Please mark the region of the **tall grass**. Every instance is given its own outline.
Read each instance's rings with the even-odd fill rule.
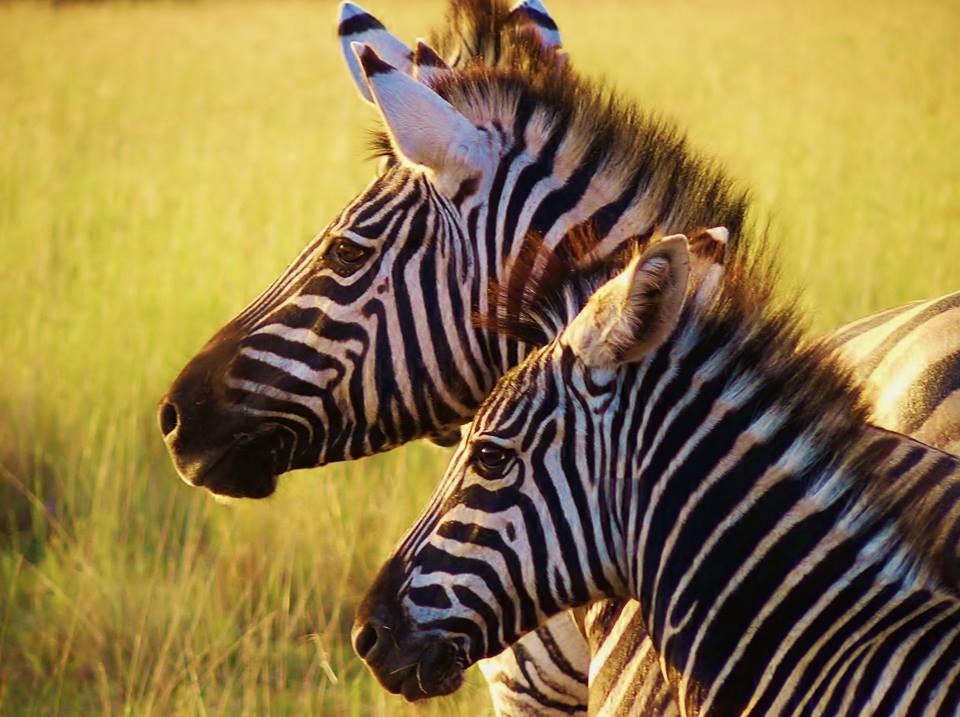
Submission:
[[[352,655],[347,634],[356,602],[379,562],[419,508],[445,463],[445,452],[419,444],[377,458],[293,475],[270,501],[221,507],[178,481],[160,443],[152,412],[171,377],[208,336],[281,271],[286,261],[364,184],[374,168],[361,160],[372,112],[358,99],[338,57],[332,2],[0,5],[0,476],[0,714],[248,715],[478,714],[489,708],[477,675],[458,697],[411,708],[380,691]],[[823,330],[871,310],[960,288],[960,83],[960,11],[955,4],[784,0],[776,3],[590,3],[550,0],[575,63],[689,127],[693,143],[720,158],[755,191],[761,214],[772,214],[789,284],[802,286],[814,329]],[[440,2],[370,3],[402,36],[412,39],[441,13]]]

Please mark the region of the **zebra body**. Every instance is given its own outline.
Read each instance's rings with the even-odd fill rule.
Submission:
[[[429,505],[382,570],[359,612],[354,644],[385,686],[414,699],[455,690],[464,666],[498,651],[550,615],[604,597],[635,598],[681,714],[955,714],[960,707],[960,591],[958,585],[960,462],[949,454],[869,425],[867,408],[845,372],[820,347],[802,347],[793,310],[773,307],[768,267],[733,248],[734,263],[716,289],[693,270],[684,237],[661,240],[605,284],[561,334],[501,379],[478,413]]]
[[[868,317],[841,328],[824,340],[829,348],[837,350],[865,387],[865,395],[873,409],[872,420],[879,425],[906,434],[955,454],[960,454],[960,349],[956,338],[960,332],[960,292],[931,300],[916,302]]]
[[[590,715],[673,716],[681,713],[660,667],[659,656],[644,626],[642,613],[636,600],[601,600],[589,607],[584,622],[584,631],[590,647],[589,693],[588,702]],[[942,473],[946,464],[940,461],[941,454],[911,438],[879,428],[867,428],[856,449],[873,465],[878,499],[926,501],[925,508],[913,518],[918,532],[925,530],[941,535],[940,542],[956,539],[960,518],[960,504],[952,499],[938,507],[936,501],[960,492],[960,475]],[[954,592],[960,593],[960,554],[956,554],[952,573],[948,556],[944,558],[944,574],[946,582]],[[934,546],[933,554],[949,554],[949,547]]]

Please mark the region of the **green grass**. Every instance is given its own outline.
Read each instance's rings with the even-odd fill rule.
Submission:
[[[332,2],[0,5],[0,514],[0,714],[247,715],[480,714],[489,708],[478,674],[454,700],[412,708],[382,692],[353,656],[347,638],[354,607],[376,567],[414,515],[445,464],[445,453],[420,443],[379,458],[294,475],[270,501],[222,507],[178,481],[165,454],[153,418],[154,405],[177,370],[212,333],[281,271],[287,261],[366,182],[374,167],[361,161],[372,113],[357,97],[338,56]],[[575,63],[689,128],[693,143],[718,157],[754,190],[761,215],[773,215],[788,286],[802,286],[813,329],[820,331],[879,308],[960,288],[960,42],[960,8],[955,4],[808,0],[771,3],[646,2],[578,3],[550,0]],[[406,39],[422,35],[441,10],[439,2],[368,3]]]

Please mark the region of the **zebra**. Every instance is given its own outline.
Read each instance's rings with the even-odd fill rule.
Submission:
[[[388,314],[399,318],[437,293],[424,286],[413,302],[396,294],[398,269],[378,257],[381,280],[375,291],[349,298],[354,288],[336,285],[365,254],[379,231],[404,232],[393,245],[413,249],[405,222],[433,193],[431,186],[405,188],[398,153],[385,152],[377,179],[341,214],[342,238],[335,222],[297,257],[286,272],[239,315],[217,332],[179,374],[157,410],[160,427],[177,471],[187,484],[204,486],[213,493],[252,498],[266,497],[275,489],[276,475],[290,469],[355,458],[423,437],[448,445],[459,439],[459,424],[468,419],[498,372],[492,365],[477,378],[451,376],[445,392],[417,396],[425,367],[415,365],[431,358],[435,365],[462,365],[473,370],[502,349],[483,347],[479,356],[468,325],[450,335],[470,343],[440,357],[400,355],[403,362],[393,367],[387,346],[404,340],[393,337],[405,322],[388,327],[389,334],[364,336],[366,320],[375,302],[392,302]],[[481,64],[549,73],[566,65],[556,24],[539,0],[522,0],[509,10],[503,2],[451,0],[447,27],[433,38],[438,52],[421,40],[413,51],[388,31],[381,22],[353,3],[342,2],[337,30],[349,69],[362,97],[374,101],[350,44],[363,40],[423,84],[435,81],[446,69]],[[498,715],[541,714],[571,715],[586,714],[588,650],[577,626],[567,615],[559,618],[518,645],[512,653],[488,664],[493,702]],[[375,377],[369,411],[391,401],[399,430],[361,424],[355,434],[369,434],[368,445],[355,454],[345,442],[292,459],[293,447],[306,435],[319,441],[351,424],[351,402],[371,372]],[[358,368],[348,345],[343,353],[325,350],[355,340],[362,342],[366,369],[357,371],[354,380],[343,380],[347,370]],[[316,399],[326,415],[316,416],[277,398],[281,390],[299,393],[294,403]],[[324,294],[343,306],[342,320],[309,301]],[[460,418],[451,420],[451,406],[442,404],[450,390],[460,394],[469,386],[472,393],[458,397]],[[464,320],[469,313],[459,296],[459,311],[448,315]],[[440,427],[421,420],[414,411],[431,420],[440,414],[445,422]],[[311,423],[329,418],[329,425],[315,432]],[[331,373],[337,387],[322,394]],[[414,265],[419,257],[407,255],[403,262]],[[386,443],[384,433],[399,433]],[[377,230],[377,214],[386,223]],[[399,219],[391,227],[390,214]]]
[[[423,513],[384,564],[359,609],[354,630],[354,648],[386,688],[413,700],[450,693],[459,686],[466,666],[498,652],[551,615],[604,598],[635,598],[680,714],[829,715],[957,714],[960,700],[960,460],[947,453],[869,424],[869,409],[850,375],[822,344],[803,345],[797,310],[773,297],[773,260],[743,241],[726,249],[725,264],[705,260],[682,234],[653,242],[626,265],[567,280],[545,280],[516,297],[524,312],[507,317],[508,300],[494,308],[499,329],[525,336],[531,324],[560,321],[558,294],[585,306],[563,330],[504,375],[481,406]]]
[[[534,135],[524,148],[514,144],[494,172],[457,206],[428,172],[417,169],[392,133],[379,139],[384,163],[378,176],[254,303],[217,333],[181,373],[160,405],[159,420],[176,467],[187,482],[229,495],[264,497],[275,489],[277,475],[290,469],[355,458],[425,436],[445,443],[471,415],[498,376],[524,356],[526,345],[474,327],[468,316],[485,305],[487,281],[504,279],[514,258],[542,246],[560,257],[575,246],[567,241],[584,216],[606,237],[594,249],[610,257],[656,226],[679,229],[724,222],[736,232],[744,220],[746,197],[716,167],[689,154],[681,135],[670,126],[626,112],[622,122],[640,141],[627,143],[645,160],[623,184],[622,200],[591,207],[619,174],[611,170],[590,184],[574,211],[548,218],[546,210],[573,200],[563,190],[569,176],[559,164],[597,161],[564,144],[560,125],[535,112],[538,96],[561,107],[579,94],[594,98],[595,115],[618,108],[575,74],[563,55],[556,27],[541,5],[527,2],[520,13],[500,3],[454,3],[449,28],[432,46],[422,41],[411,51],[355,5],[343,4],[340,36],[351,73],[363,95],[383,112],[352,43],[360,38],[400,68],[408,90],[414,77],[438,92],[416,92],[428,103],[458,78],[445,66],[458,67],[471,83],[515,81],[520,67],[525,84],[534,80],[523,128]],[[588,652],[576,620],[566,614],[520,643],[515,651],[485,665],[499,714],[585,712]],[[508,126],[494,118],[482,125],[493,137],[507,136],[521,118]],[[518,17],[535,20],[533,33]],[[488,67],[477,67],[478,54]]]

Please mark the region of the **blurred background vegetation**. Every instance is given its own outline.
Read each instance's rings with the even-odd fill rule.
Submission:
[[[482,714],[490,709],[478,674],[456,698],[415,708],[383,693],[354,658],[347,639],[354,606],[374,570],[426,498],[445,463],[446,452],[420,443],[377,458],[290,475],[270,501],[222,507],[179,481],[165,454],[154,419],[155,404],[178,369],[210,335],[262,289],[375,171],[363,158],[373,112],[359,100],[339,57],[333,2],[0,3],[0,713],[12,715],[281,715]],[[754,189],[760,217],[770,216],[780,239],[787,287],[800,287],[817,333],[876,309],[960,289],[960,6],[955,2],[791,0],[715,3],[704,0],[582,2],[549,0],[575,65],[688,127],[692,140]],[[444,12],[440,0],[367,0],[369,8],[408,41],[425,32]]]

